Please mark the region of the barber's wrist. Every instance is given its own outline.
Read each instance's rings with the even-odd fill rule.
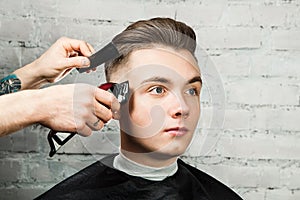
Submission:
[[[13,73],[16,74],[21,81],[21,90],[30,89],[35,89],[39,88],[44,84],[48,82],[38,74],[40,73],[36,71],[34,62],[18,69]]]
[[[39,111],[40,112],[36,113],[36,122],[42,124],[50,119],[55,117],[58,111],[56,108],[56,106],[57,102],[53,101],[53,94],[51,91],[52,87],[56,87],[54,86],[50,87],[47,87],[42,89],[34,90],[34,96],[35,106]]]

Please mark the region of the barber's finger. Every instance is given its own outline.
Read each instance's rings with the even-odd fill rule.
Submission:
[[[79,44],[79,50],[77,51],[80,51],[82,55],[87,56],[87,57],[91,56],[94,51],[93,47],[89,44],[87,42],[81,41]]]
[[[100,119],[96,117],[95,116],[94,120],[88,123],[87,124],[87,125],[91,130],[96,131],[102,129],[104,125],[104,122]]]
[[[77,128],[76,132],[80,135],[86,137],[91,135],[92,133],[92,129],[88,126],[85,124],[84,126],[80,127]]]
[[[94,104],[94,114],[105,123],[109,121],[111,118],[112,120],[112,114],[111,110],[102,104],[97,101],[95,101]]]
[[[87,70],[86,73],[90,73],[92,71],[96,71],[98,69],[96,68],[92,68],[91,70]]]
[[[67,59],[67,63],[65,63],[65,67],[72,67],[81,68],[88,67],[90,64],[90,62],[88,58],[81,56],[76,56],[78,57],[65,58]]]
[[[96,87],[95,88],[94,95],[96,100],[100,102],[102,104],[106,106],[110,109],[110,108],[115,105],[113,105],[113,102],[117,101],[116,97],[111,93],[102,89],[100,89]]]
[[[82,55],[87,56],[87,57],[92,55],[92,52],[93,48],[91,48],[91,45],[84,41],[63,37],[64,38],[60,38],[59,40],[62,44],[65,49],[65,50],[70,52],[72,51],[76,51],[81,52]]]
[[[90,52],[93,54],[95,51],[95,49],[88,43],[86,43],[89,48]]]
[[[113,117],[113,119],[118,119],[116,120],[120,119],[120,109],[121,105],[117,100],[116,98],[112,103],[111,109]]]

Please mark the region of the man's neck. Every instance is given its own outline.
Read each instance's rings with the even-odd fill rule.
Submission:
[[[151,167],[159,168],[168,166],[176,162],[178,157],[169,157],[161,155],[160,154],[156,152],[146,153],[136,153],[127,151],[123,149],[120,150],[120,151],[124,156],[133,161],[142,165],[143,165]]]

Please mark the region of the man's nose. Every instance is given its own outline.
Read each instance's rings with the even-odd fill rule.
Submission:
[[[181,95],[172,94],[172,97],[169,105],[170,107],[169,113],[172,117],[173,118],[187,118],[189,116],[190,110],[190,109],[187,103],[186,102],[185,98]]]

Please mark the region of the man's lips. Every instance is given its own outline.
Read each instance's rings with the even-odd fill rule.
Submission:
[[[163,131],[171,135],[176,136],[182,136],[188,133],[188,129],[184,127],[174,127],[172,128],[168,128]]]

